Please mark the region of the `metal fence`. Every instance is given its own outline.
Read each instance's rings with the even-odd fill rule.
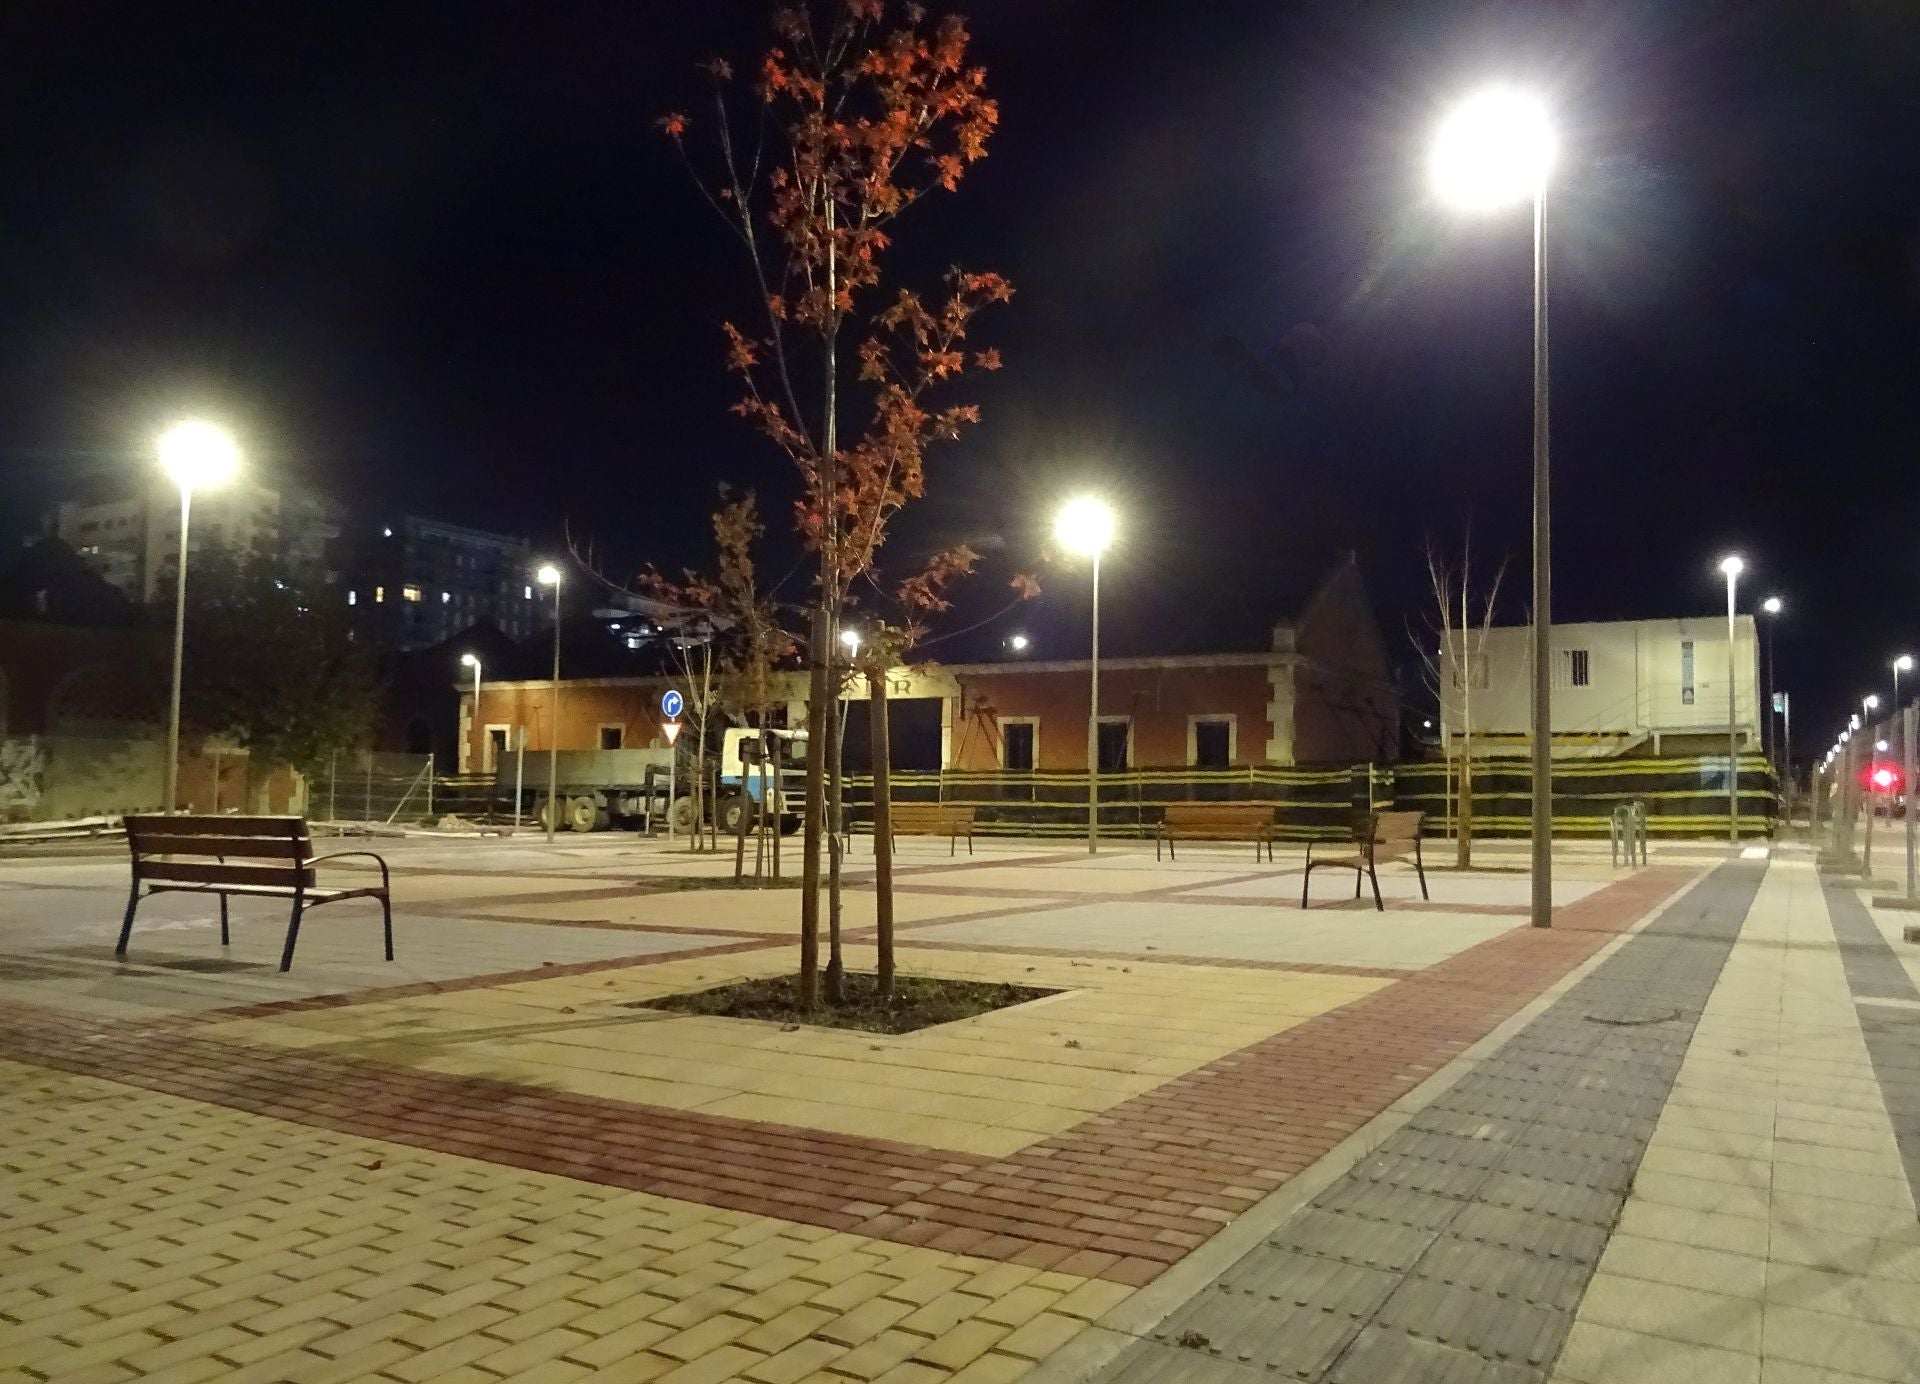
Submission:
[[[335,755],[308,780],[307,809],[310,818],[332,822],[379,823],[421,822],[435,819],[434,756],[358,751]]]

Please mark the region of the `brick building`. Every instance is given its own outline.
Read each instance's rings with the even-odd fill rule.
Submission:
[[[1323,574],[1289,616],[1249,630],[1242,647],[1187,654],[1123,652],[1101,660],[1100,744],[1102,769],[1339,764],[1396,758],[1400,708],[1388,656],[1355,563],[1348,557]],[[899,668],[889,686],[894,768],[1082,772],[1086,766],[1089,660],[1013,658]],[[668,686],[686,688],[685,679],[649,672],[563,679],[558,745],[560,749],[663,745],[659,701]],[[461,698],[467,761],[484,773],[521,726],[530,752],[550,745],[551,682],[535,679],[484,682],[476,716],[470,689]],[[863,771],[867,741],[864,683],[850,691],[846,761],[851,772]],[[806,678],[798,671],[777,676],[776,716],[795,726],[805,721]]]

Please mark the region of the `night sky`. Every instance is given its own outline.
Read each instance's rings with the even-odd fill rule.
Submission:
[[[1906,522],[1920,500],[1920,17],[1898,0],[1517,4],[976,0],[967,12],[1003,118],[988,161],[899,229],[902,267],[919,274],[955,262],[1007,273],[1018,294],[980,333],[1007,361],[976,393],[987,422],[932,463],[931,498],[897,541],[901,555],[964,537],[1018,567],[1038,557],[1047,510],[1068,487],[1093,482],[1121,501],[1126,531],[1105,572],[1132,644],[1198,647],[1229,635],[1342,546],[1356,548],[1396,653],[1423,612],[1423,539],[1511,556],[1510,592],[1523,597],[1528,503],[1530,248],[1525,213],[1467,222],[1432,207],[1421,176],[1428,130],[1448,97],[1491,76],[1536,83],[1551,95],[1566,146],[1551,201],[1557,618],[1710,614],[1723,599],[1714,561],[1736,547],[1754,567],[1746,592],[1786,597],[1777,660],[1806,750],[1822,748],[1851,698],[1884,681],[1887,657],[1920,641]],[[189,409],[229,420],[262,477],[534,537],[592,540],[610,568],[701,561],[716,482],[756,485],[777,519],[792,493],[783,462],[731,415],[717,322],[748,311],[741,264],[652,123],[700,96],[694,63],[718,51],[746,63],[766,34],[760,0],[285,4],[15,0],[0,17],[0,324],[0,541],[14,542],[48,501],[137,474],[156,424]],[[1052,569],[1038,603],[1017,613],[1043,657],[1080,648],[1084,580]]]

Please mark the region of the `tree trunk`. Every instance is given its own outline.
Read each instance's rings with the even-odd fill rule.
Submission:
[[[1473,803],[1472,794],[1470,744],[1463,742],[1458,785],[1457,845],[1456,866],[1464,870],[1471,867]]]
[[[845,703],[838,701],[828,714],[828,856],[829,878],[828,961],[826,971],[826,995],[830,1004],[838,1005],[844,1001],[844,980],[845,970],[842,939],[843,905],[842,889],[843,813],[843,724],[841,708]]]
[[[826,722],[829,715],[827,669],[823,660],[828,636],[828,616],[823,604],[812,613],[809,646],[810,667],[807,730],[800,935],[799,1002],[807,1008],[817,1004],[819,961],[820,852],[825,803],[824,761],[826,749]]]
[[[748,831],[749,813],[743,808],[737,819],[735,835],[736,850],[734,879],[738,886],[744,878],[744,849]],[[746,765],[742,764],[742,796],[745,797],[746,777]]]
[[[890,739],[885,671],[868,674],[870,693],[869,713],[872,766],[872,796],[875,875],[875,902],[878,993],[885,999],[893,994],[895,975],[890,782]]]

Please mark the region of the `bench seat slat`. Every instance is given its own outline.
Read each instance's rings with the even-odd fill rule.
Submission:
[[[310,836],[305,819],[295,816],[271,815],[200,816],[148,814],[134,814],[123,818],[130,837],[143,834],[188,834],[198,836],[245,836],[305,839]]]
[[[208,861],[158,860],[142,859],[134,866],[141,882],[197,883],[219,885],[271,886],[286,891],[313,884],[314,870],[292,862],[269,864],[226,864]]]
[[[284,899],[289,895],[284,887],[246,884],[222,885],[207,883],[185,883],[154,882],[147,892],[220,893],[243,896],[254,896]],[[311,888],[304,891],[304,898],[309,905],[362,896],[378,897],[383,891],[376,885],[359,888]]]

